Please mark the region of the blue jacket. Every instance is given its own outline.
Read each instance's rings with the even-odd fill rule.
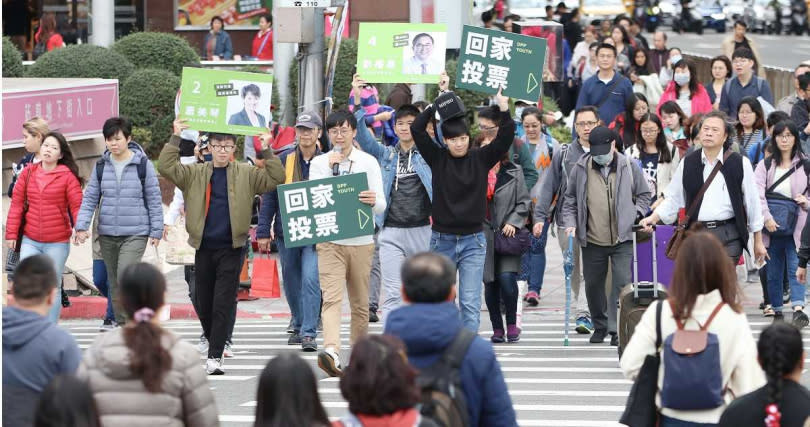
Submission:
[[[231,39],[229,35],[226,31],[222,30],[216,34],[216,41],[213,55],[218,56],[222,59],[229,60],[233,58],[233,51]],[[201,58],[211,60],[211,58],[207,58],[207,45],[212,35],[211,31],[207,32],[207,33],[202,46],[201,54]]]
[[[610,94],[600,107],[598,106],[599,117],[605,125],[613,122],[617,115],[625,111],[627,100],[633,96],[633,88],[631,82],[625,77],[616,71],[612,80],[606,84],[599,79],[597,74],[584,81],[577,100],[576,109],[586,106],[597,106],[607,92],[608,88],[618,79],[620,80],[612,90]]]
[[[278,199],[278,191],[274,190],[269,192],[264,193],[261,198],[261,203],[256,234],[256,238],[271,238],[271,225],[276,239],[283,239],[282,219],[280,212],[280,205]],[[287,157],[292,153],[296,153],[296,162],[302,162],[301,154],[296,145],[294,149],[288,150],[277,155],[283,167],[286,167]],[[302,172],[304,180],[309,180],[309,170],[304,170],[302,164]],[[316,151],[313,158],[321,153],[316,144]],[[289,185],[289,182],[284,183]]]
[[[32,425],[36,407],[40,394],[56,375],[71,375],[75,373],[81,360],[81,352],[74,339],[69,333],[52,323],[46,318],[34,312],[13,307],[4,307],[2,331],[3,341],[3,366],[2,370],[3,396],[3,425],[26,426]]]
[[[110,152],[106,150],[102,157],[105,162],[100,187],[95,164],[88,180],[75,229],[82,231],[89,229],[94,212],[100,203],[100,209],[98,231],[100,235],[115,236],[146,236],[161,239],[163,231],[163,216],[161,192],[153,164],[147,160],[145,182],[142,186],[136,167],[146,155],[140,146],[134,142],[129,142],[129,148],[133,155],[123,169],[120,185],[118,184]]]
[[[394,146],[386,146],[379,143],[368,129],[365,123],[365,111],[360,107],[353,113],[358,123],[357,135],[356,139],[363,151],[377,159],[381,168],[385,198],[388,203],[384,212],[375,217],[375,224],[383,226],[390,204],[391,189],[396,178],[400,150],[398,144]],[[411,160],[414,170],[425,188],[431,201],[433,200],[432,179],[432,171],[414,144]]]
[[[500,365],[496,359],[492,345],[479,337],[474,340],[462,362],[460,374],[469,414],[470,426],[475,427],[479,426],[492,427],[507,426],[511,427],[517,425],[515,412],[501,370]],[[399,337],[406,345],[410,364],[417,369],[425,368],[436,362],[441,354],[451,342],[462,327],[458,310],[452,302],[433,304],[413,304],[404,306],[391,312],[387,319],[384,333]]]

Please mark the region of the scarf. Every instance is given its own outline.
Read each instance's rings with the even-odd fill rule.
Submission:
[[[497,180],[497,175],[500,169],[500,161],[488,172],[487,183],[487,200],[490,201],[492,200],[495,192],[495,188]]]

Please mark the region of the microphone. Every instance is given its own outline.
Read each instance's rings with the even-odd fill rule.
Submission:
[[[339,174],[339,163],[335,163],[332,167],[332,172],[333,176],[338,176]],[[342,147],[338,146],[334,146],[333,149],[334,152],[341,153],[342,151]]]

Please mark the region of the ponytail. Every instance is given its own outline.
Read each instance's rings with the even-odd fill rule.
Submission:
[[[781,402],[784,382],[784,376],[793,372],[800,363],[803,355],[803,344],[801,335],[798,329],[791,325],[783,322],[777,322],[765,329],[761,335],[757,346],[761,365],[766,375],[768,403],[764,409],[765,413],[764,423],[765,427],[781,427],[781,412],[779,406]]]

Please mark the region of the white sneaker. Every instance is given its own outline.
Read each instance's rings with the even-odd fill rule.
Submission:
[[[228,343],[226,343],[224,347],[223,356],[223,357],[228,358],[233,358],[234,354],[232,344]]]
[[[208,351],[209,347],[209,343],[205,336],[201,336],[198,344],[197,347],[198,352],[202,354],[206,354]]]
[[[342,369],[338,353],[332,347],[323,349],[318,355],[318,365],[325,373],[331,377],[339,377],[342,373]]]
[[[208,375],[223,375],[225,372],[223,367],[223,363],[221,358],[208,358],[206,363],[205,370]]]

